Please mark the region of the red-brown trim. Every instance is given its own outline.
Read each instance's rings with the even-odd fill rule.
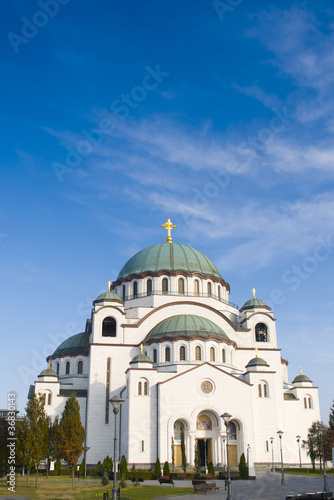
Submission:
[[[288,366],[289,362],[283,358],[281,356],[281,364],[286,364],[284,365]]]
[[[254,384],[251,384],[231,374],[208,362],[204,362],[199,365],[189,369],[170,378],[164,381],[156,383],[158,384],[156,385],[161,385],[185,374],[190,372],[191,371],[199,368],[204,365],[208,365],[222,373],[223,373],[249,386],[251,386]]]
[[[90,346],[114,346],[131,347],[138,347],[141,345],[139,344],[116,344],[102,343],[94,342],[96,343],[91,343]]]
[[[270,311],[271,311],[271,308],[268,306],[264,306],[254,305],[252,306],[243,307],[240,309],[240,313],[241,312],[245,310],[256,309],[266,309]]]
[[[264,374],[262,373],[269,374],[274,374],[278,372],[274,371],[260,371],[256,370],[252,371],[246,370],[248,371],[244,372],[244,375],[250,374],[250,373],[254,374],[254,373],[258,374],[259,373]]]
[[[115,306],[108,305],[106,306],[100,307],[96,312],[94,309],[93,314],[97,314],[98,313],[105,308],[110,308],[108,309],[112,308],[115,309],[125,316],[126,314],[126,313],[117,307]]]
[[[255,315],[260,314],[267,316],[273,321],[275,322],[277,320],[271,316],[269,316],[271,315],[265,312],[256,312],[252,314],[246,318],[245,318],[239,323],[241,324],[246,321],[247,321]]]
[[[59,381],[42,381],[38,380],[34,382],[35,384],[40,383],[48,383],[58,384],[62,383],[58,380]]]
[[[78,351],[77,351],[70,353],[65,352],[60,354],[54,354],[50,355],[46,358],[48,362],[49,358],[50,360],[60,358],[71,357],[75,357],[80,355],[85,357],[89,356],[89,346],[88,348],[88,352]]]
[[[127,370],[126,369],[125,374],[129,372],[128,371],[133,370],[142,371],[144,370],[157,371],[157,368],[137,368],[129,367],[131,368],[127,368]]]

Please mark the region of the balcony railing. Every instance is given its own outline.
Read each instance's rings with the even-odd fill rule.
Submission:
[[[237,305],[224,299],[220,298],[214,294],[189,292],[177,293],[179,292],[165,291],[156,290],[149,292],[141,293],[124,296],[123,295],[122,300],[125,301],[132,300],[144,297],[155,295],[166,296],[189,297],[195,297],[210,298],[214,299],[231,307],[238,309]]]

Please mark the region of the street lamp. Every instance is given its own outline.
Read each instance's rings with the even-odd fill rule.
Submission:
[[[87,475],[86,462],[86,455],[87,451],[91,448],[85,445],[83,448],[84,452],[84,478],[85,480]]]
[[[227,468],[228,472],[227,487],[228,488],[226,500],[233,500],[231,495],[232,491],[230,475],[229,453],[228,440],[228,429],[229,421],[231,417],[231,415],[225,412],[225,413],[221,415],[221,417],[224,421],[224,422],[226,429],[226,440],[227,460]]]
[[[118,398],[115,395],[113,398],[109,400],[112,405],[114,414],[115,414],[115,423],[114,444],[114,468],[113,483],[112,496],[112,500],[117,500],[117,496],[116,475],[116,464],[117,442],[117,415],[119,411],[119,408],[124,399]]]
[[[298,445],[299,451],[299,456],[300,468],[302,468],[301,457],[301,450],[300,443],[301,437],[302,436],[298,435],[296,437]]]
[[[282,439],[283,431],[278,431],[277,433],[279,437],[280,441],[280,445],[281,459],[281,470],[282,474],[281,483],[283,485],[285,485],[284,472],[283,455],[282,443]]]
[[[205,460],[205,472],[206,476],[208,474],[207,463],[206,448],[207,439],[208,438],[204,437],[204,444]]]
[[[272,436],[270,439],[272,450],[272,472],[275,472],[274,461],[274,449],[273,445],[274,439]]]
[[[226,470],[226,466],[225,451],[225,443],[226,439],[225,436],[222,436],[223,448],[222,452],[223,456],[223,468],[224,472]]]
[[[250,450],[250,446],[248,443],[247,448],[247,463],[248,475],[249,473],[249,456]]]
[[[320,424],[318,428],[319,434],[320,432],[322,451],[323,466],[324,484],[324,492],[330,491],[328,489],[327,483],[326,468],[326,463],[325,459],[323,442],[323,438],[327,432],[325,426],[324,428],[323,424]]]

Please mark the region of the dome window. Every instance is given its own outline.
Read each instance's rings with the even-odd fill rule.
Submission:
[[[56,372],[58,376],[59,374],[59,362],[57,362],[56,365]]]
[[[225,363],[226,361],[226,351],[224,348],[222,351],[222,362]]]
[[[166,347],[165,352],[165,361],[168,362],[170,361],[170,347]]]
[[[215,350],[212,346],[210,349],[210,361],[215,361]]]
[[[199,295],[199,284],[198,280],[195,280],[194,283],[194,295],[197,296]]]
[[[200,361],[202,356],[201,355],[201,348],[200,346],[196,346],[195,351],[195,360],[196,360]]]
[[[263,323],[258,323],[255,328],[256,343],[257,342],[268,342],[268,333],[267,326]]]
[[[218,299],[221,300],[221,288],[219,284],[218,287]]]
[[[182,295],[184,294],[184,279],[182,278],[181,277],[178,281],[178,293]]]
[[[66,363],[66,370],[65,372],[66,374],[70,374],[70,363],[68,360]]]
[[[157,349],[154,349],[153,352],[153,362],[156,363],[157,363]]]
[[[116,337],[116,320],[112,317],[107,317],[103,320],[102,327],[102,336],[105,337]]]
[[[83,372],[83,361],[80,360],[78,363],[77,370],[77,374],[82,374]]]
[[[163,278],[162,283],[162,292],[163,294],[167,294],[168,292],[168,280],[167,278]]]
[[[208,282],[207,285],[207,292],[208,296],[211,296],[212,294],[212,286],[210,282]]]
[[[149,279],[147,281],[146,287],[147,285],[147,295],[151,295],[152,293],[152,281],[153,280]]]
[[[125,285],[122,285],[122,300],[125,301],[126,293]]]
[[[137,298],[138,294],[138,283],[135,281],[133,285],[133,298]]]
[[[142,395],[142,383],[140,382],[138,382],[138,395]]]
[[[186,353],[185,346],[181,346],[180,349],[180,361],[185,361],[186,359]]]

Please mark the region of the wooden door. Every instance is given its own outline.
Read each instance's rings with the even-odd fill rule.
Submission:
[[[229,445],[229,457],[230,467],[238,467],[238,462],[237,449],[237,445]]]

